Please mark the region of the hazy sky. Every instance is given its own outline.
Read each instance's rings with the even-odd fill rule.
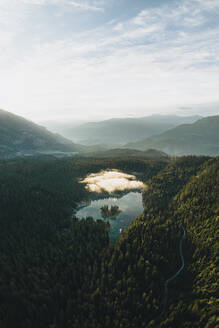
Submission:
[[[34,120],[62,119],[94,119],[112,117],[148,115],[152,113],[176,112],[183,114],[219,114],[219,0],[52,0],[0,0],[0,107]]]

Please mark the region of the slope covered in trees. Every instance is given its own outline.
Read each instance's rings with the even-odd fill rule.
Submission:
[[[109,146],[115,146],[117,147],[125,144],[128,142],[134,142],[139,140],[145,138],[159,134],[167,130],[175,127],[181,124],[192,123],[200,119],[200,116],[187,116],[187,117],[172,115],[150,115],[152,116],[137,118],[115,118],[98,122],[89,122],[73,128],[69,128],[69,126],[64,129],[58,130],[71,139],[76,140],[80,143],[88,145],[92,145],[102,143]]]
[[[206,157],[183,157],[166,162],[137,159],[89,159],[89,163],[84,159],[44,160],[33,159],[0,162],[0,226],[0,325],[4,328],[48,327],[97,328],[107,327],[129,328],[146,327],[150,322],[150,327],[198,327],[216,327],[216,253],[216,238],[219,210],[219,158],[213,159]],[[78,177],[84,177],[87,173],[96,172],[105,168],[115,168],[130,172],[137,172],[148,185],[143,195],[144,213],[134,220],[130,227],[123,232],[115,244],[110,243],[108,236],[108,226],[101,221],[95,222],[90,218],[80,221],[70,215],[77,202],[88,197],[88,193],[78,181]],[[181,265],[179,246],[184,226],[186,233],[182,247],[186,267],[175,280],[171,281],[168,287],[168,299],[165,314],[160,318],[163,306],[165,281],[177,271]]]
[[[148,138],[144,140],[129,144],[126,145],[126,148],[130,148],[142,150],[146,150],[152,148],[162,151],[166,152],[168,154],[181,156],[182,155],[207,155],[214,156],[219,154],[219,137],[218,133],[219,127],[219,116],[212,116],[203,118],[192,124],[183,124],[158,135]]]
[[[66,327],[68,322],[76,324],[85,313],[84,300],[95,276],[99,271],[101,254],[109,246],[108,225],[101,221],[95,222],[90,218],[80,221],[72,217],[73,210],[80,201],[88,197],[88,193],[84,187],[78,180],[91,172],[97,172],[104,168],[114,168],[138,172],[142,175],[142,179],[147,179],[155,174],[165,166],[166,162],[153,162],[136,159],[98,160],[75,159],[51,160],[37,158],[27,159],[21,159],[6,161],[0,161],[0,313],[0,327]]]
[[[201,240],[197,237],[198,230],[194,229],[191,242],[190,231],[184,218],[185,213],[178,214],[178,210],[183,207],[182,197],[185,188],[190,188],[195,175],[203,174],[204,182],[208,184],[211,167],[216,165],[211,177],[218,175],[219,160],[214,161],[204,158],[189,157],[175,160],[156,176],[148,181],[149,187],[144,196],[145,213],[137,219],[133,223],[123,234],[109,254],[107,254],[102,266],[102,270],[95,290],[92,295],[96,297],[95,319],[92,326],[105,327],[145,327],[150,321],[150,327],[204,327],[207,322],[210,327],[214,327],[216,306],[213,291],[206,295],[206,285],[211,285],[211,282],[216,280],[216,273],[212,273],[213,277],[204,277],[201,283],[198,276],[202,273],[202,269],[199,265],[200,257],[193,258],[193,252],[199,254],[200,245],[194,243],[194,239],[205,244],[207,248],[216,243],[215,233],[216,227],[212,227],[209,233],[203,231],[203,236],[208,233],[210,243],[206,244],[205,239]],[[178,249],[183,230],[182,229],[183,223],[189,235],[185,239],[183,247],[187,269],[175,280],[169,285],[169,298],[165,315],[158,322],[154,319],[158,318],[162,311],[164,299],[164,282],[179,269],[181,263]],[[197,311],[193,314],[193,303],[202,303],[202,296],[193,291],[193,282],[196,278],[199,283],[199,287],[208,303],[212,305],[211,310],[207,313],[207,306],[203,306],[203,313]],[[218,193],[215,186],[206,201],[206,207],[211,208],[210,198],[218,204]],[[215,260],[206,254],[203,260],[203,267],[210,271]],[[195,227],[199,226],[199,221],[202,214],[201,206],[192,217]],[[195,193],[199,201],[205,196],[205,190],[200,189],[197,182]],[[207,220],[209,224],[213,218],[209,213],[205,213],[201,229],[205,226]],[[215,215],[214,210],[219,209],[216,204],[211,215]],[[205,313],[205,324],[201,319]],[[189,269],[191,264],[193,271]]]
[[[118,148],[109,150],[102,151],[90,152],[83,155],[83,156],[87,157],[104,158],[119,158],[123,157],[127,158],[128,157],[143,158],[153,160],[168,160],[169,156],[165,153],[164,152],[152,149],[148,149],[147,151],[142,151],[133,149],[129,149]]]
[[[59,152],[63,153],[70,152],[78,152],[85,151],[86,147],[79,145],[73,143],[60,135],[51,133],[45,128],[23,118],[6,111],[0,109],[0,158],[8,158],[16,156],[27,155],[33,154],[41,152]]]

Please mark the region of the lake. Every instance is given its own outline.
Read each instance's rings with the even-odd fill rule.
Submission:
[[[143,213],[142,193],[138,191],[131,191],[127,193],[119,197],[119,198],[112,195],[103,199],[93,200],[88,205],[81,208],[75,213],[78,218],[85,218],[91,215],[95,220],[100,219],[105,220],[110,222],[111,229],[109,233],[111,240],[116,240],[119,236],[122,231],[129,226],[134,219],[139,215]],[[101,206],[108,205],[109,207],[117,205],[121,211],[116,218],[110,219],[103,219],[101,215]]]

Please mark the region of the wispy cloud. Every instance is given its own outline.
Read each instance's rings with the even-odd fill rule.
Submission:
[[[82,10],[87,10],[103,12],[104,10],[104,8],[100,7],[93,6],[86,3],[81,3],[73,1],[71,1],[68,3],[74,7],[78,8]]]
[[[61,6],[65,5],[69,5],[79,9],[81,10],[90,11],[98,11],[103,12],[104,10],[105,9],[101,6],[100,6],[95,5],[99,2],[92,0],[86,0],[88,1],[80,0],[76,1],[70,0],[17,0],[29,5],[49,5],[51,4]],[[102,0],[101,2],[100,0],[99,3],[100,5],[103,4]]]
[[[203,8],[201,9],[210,10],[219,8],[219,0],[190,0],[193,2],[197,5],[201,6]]]
[[[143,115],[151,112],[172,111],[184,107],[188,108],[193,104],[218,103],[219,67],[219,23],[215,17],[218,13],[219,0],[182,0],[176,5],[164,5],[159,7],[142,10],[135,16],[125,20],[115,19],[109,24],[98,25],[96,28],[67,36],[63,34],[60,38],[45,41],[42,36],[32,42],[29,38],[23,57],[18,45],[14,53],[15,44],[14,39],[20,40],[28,26],[25,19],[33,14],[25,8],[15,11],[5,5],[4,10],[14,14],[13,19],[5,14],[4,23],[5,29],[3,33],[0,29],[0,36],[2,49],[0,63],[1,80],[0,78],[1,101],[0,106],[30,117],[43,117],[46,111],[48,116],[61,115],[86,118],[94,113],[98,117],[104,117],[106,111],[112,116],[123,116],[129,114]],[[59,6],[64,3],[76,8],[94,15],[105,8],[103,2],[93,1],[85,2],[62,0],[34,0],[36,4],[44,5],[50,1]],[[6,67],[5,61],[11,58],[10,66]],[[43,22],[44,30],[48,27],[47,22]],[[26,2],[25,7],[30,0],[20,0]],[[1,5],[0,7],[0,25],[1,23]]]

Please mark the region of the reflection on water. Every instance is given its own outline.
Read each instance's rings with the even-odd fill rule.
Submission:
[[[133,175],[127,174],[116,170],[112,170],[108,171],[102,171],[98,173],[92,174],[91,174],[84,179],[81,183],[85,183],[86,187],[89,191],[98,193],[105,192],[112,193],[119,190],[120,191],[138,189],[143,188],[144,184],[140,181],[137,181],[135,176]]]
[[[128,227],[135,218],[143,212],[142,198],[142,194],[139,192],[134,192],[132,191],[127,194],[119,198],[112,197],[91,201],[89,205],[79,209],[76,215],[79,218],[85,218],[91,215],[95,220],[99,219],[103,219],[101,215],[101,209],[104,205],[108,205],[109,207],[117,205],[121,211],[116,218],[110,219],[105,219],[110,222],[111,227],[110,232],[110,238],[114,240],[118,238],[119,234],[127,227]]]

